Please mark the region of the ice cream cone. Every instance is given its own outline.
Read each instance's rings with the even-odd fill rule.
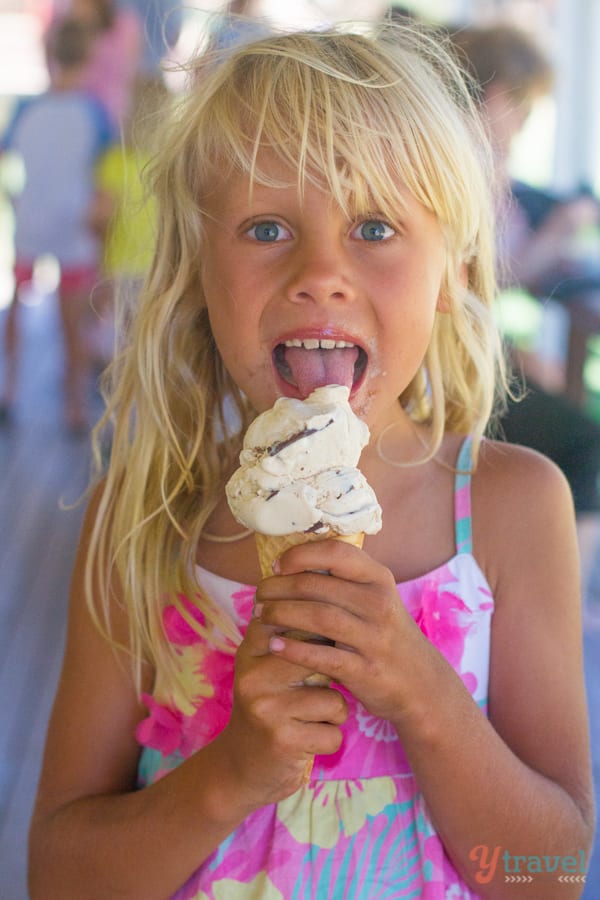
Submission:
[[[364,534],[377,534],[381,527],[381,509],[373,490],[358,467],[361,452],[369,443],[369,427],[351,408],[349,387],[343,384],[331,384],[314,388],[304,400],[280,395],[271,408],[259,414],[246,430],[239,459],[240,465],[226,483],[226,494],[230,509],[237,522],[255,533],[262,578],[273,577],[273,562],[288,549],[299,543],[336,539],[362,547]],[[297,640],[331,644],[328,639],[301,629],[289,629],[284,635]],[[324,674],[312,673],[304,681],[305,685],[328,686],[331,681]],[[311,760],[306,766],[304,781],[308,783],[312,766]],[[350,527],[355,533],[344,534]],[[327,529],[315,534],[316,528]]]
[[[273,576],[273,563],[288,549],[298,544],[329,539],[334,539],[349,543],[361,548],[364,540],[364,532],[344,535],[329,530],[323,533],[308,532],[283,535],[268,535],[256,533],[255,539],[261,571],[263,578]]]
[[[323,533],[294,533],[286,535],[267,535],[256,533],[255,538],[260,567],[263,579],[273,575],[273,564],[285,551],[293,546],[304,543],[333,539],[339,540],[361,548],[364,540],[364,532],[343,535],[330,531]],[[328,639],[316,634],[298,629],[291,629],[285,632],[285,636],[298,640],[314,643],[331,644]],[[304,678],[304,684],[310,686],[330,686],[330,680],[326,675],[316,672]],[[303,782],[308,785],[313,765],[312,758],[306,764],[303,776]]]

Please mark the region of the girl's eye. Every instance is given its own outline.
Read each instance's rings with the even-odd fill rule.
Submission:
[[[254,225],[245,233],[258,241],[267,243],[280,241],[289,238],[289,232],[276,222],[266,221]]]
[[[395,232],[393,228],[383,221],[379,220],[367,220],[359,225],[352,235],[366,241],[376,242],[386,240],[393,236]]]

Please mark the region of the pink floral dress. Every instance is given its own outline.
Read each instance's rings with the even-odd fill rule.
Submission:
[[[374,717],[341,686],[350,707],[341,748],[335,755],[316,757],[310,783],[282,802],[262,808],[248,817],[214,852],[176,893],[172,900],[322,900],[413,898],[456,900],[476,897],[455,871],[432,824],[426,806],[395,731],[388,722]],[[471,443],[467,438],[459,456],[455,493],[456,554],[450,561],[429,573],[397,586],[403,602],[423,632],[454,667],[483,712],[486,708],[493,599],[488,585],[471,552],[470,476],[461,471],[470,467]],[[231,711],[234,657],[199,639],[172,605],[163,614],[168,637],[176,647],[189,689],[179,697],[165,696],[158,683],[153,696],[144,697],[150,714],[138,727],[137,738],[143,748],[139,768],[140,788],[157,780],[208,743],[225,727]],[[255,589],[199,569],[197,577],[203,589],[235,618],[242,632],[250,620]],[[200,616],[195,606],[184,600],[191,614]]]

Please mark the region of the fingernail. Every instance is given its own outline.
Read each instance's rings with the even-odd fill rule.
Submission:
[[[275,652],[283,650],[285,647],[285,642],[281,638],[277,636],[273,636],[270,640],[269,645],[270,650]]]
[[[260,603],[255,603],[253,611],[253,617],[256,618],[260,618],[262,614],[263,608],[263,603],[258,602]]]
[[[272,569],[275,574],[280,574],[280,561],[278,557],[277,559],[275,559],[272,565]]]

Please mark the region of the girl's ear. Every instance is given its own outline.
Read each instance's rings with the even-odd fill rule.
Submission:
[[[452,305],[449,286],[449,279],[447,275],[446,278],[440,289],[435,310],[440,313],[447,314],[451,312]],[[468,266],[466,262],[462,261],[459,266],[456,274],[458,283],[465,290],[468,285]]]

